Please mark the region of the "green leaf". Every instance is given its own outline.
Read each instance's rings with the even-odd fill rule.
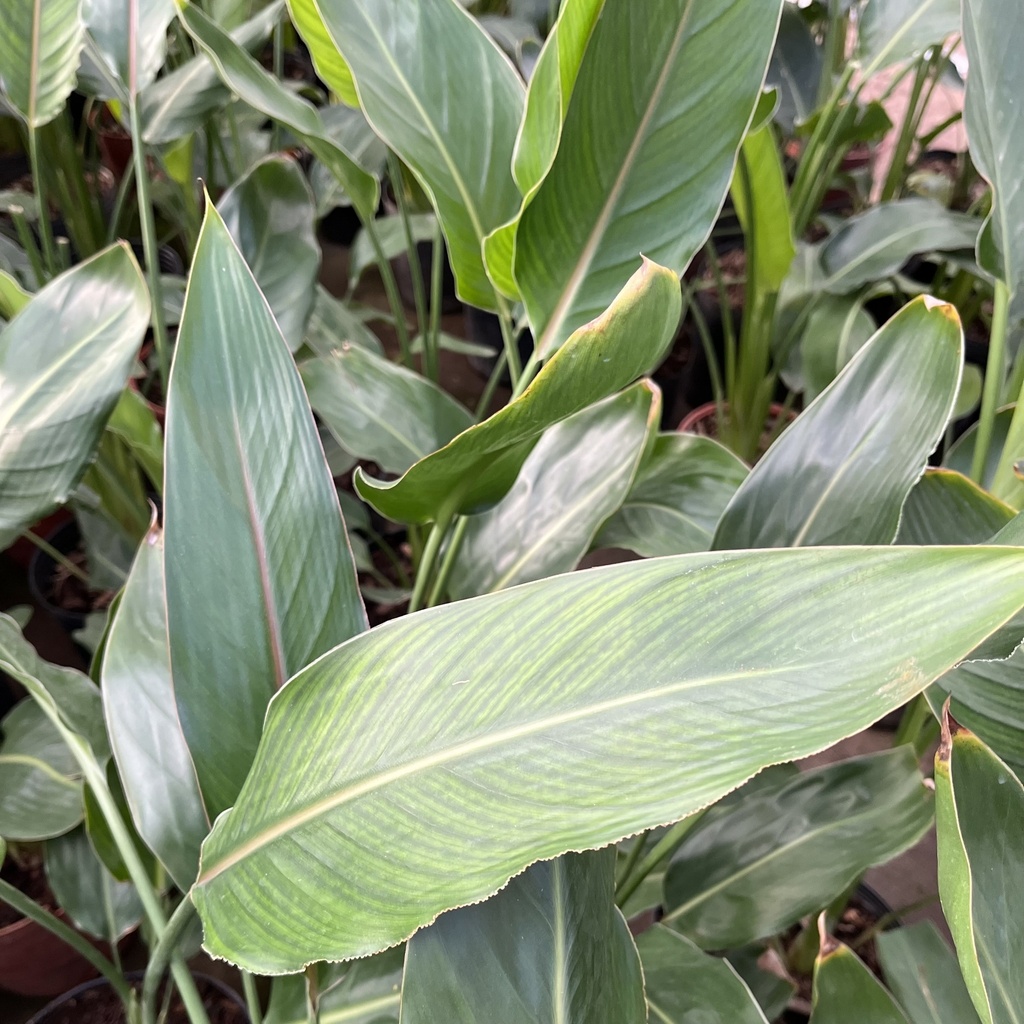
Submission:
[[[183,892],[196,878],[200,845],[210,827],[179,718],[169,657],[164,589],[163,534],[154,526],[141,545],[110,629],[102,670],[102,691],[108,734],[132,816],[139,833]]]
[[[379,197],[379,182],[342,149],[313,105],[290,90],[249,56],[243,47],[202,14],[195,5],[190,4],[179,10],[179,16],[189,33],[210,60],[217,73],[230,89],[253,108],[285,125],[331,172],[343,187],[364,222],[374,215]]]
[[[858,55],[861,61],[875,70],[908,60],[923,53],[929,48],[941,44],[960,30],[960,0],[868,0],[859,15],[858,26]]]
[[[755,1001],[769,1021],[776,1021],[781,1017],[797,989],[797,984],[785,975],[784,965],[775,950],[758,945],[728,952],[727,960],[749,989]]]
[[[990,445],[985,466],[980,483],[983,488],[990,491],[1009,431],[1015,407],[1011,405],[997,411]],[[946,468],[954,470],[965,476],[971,477],[973,457],[979,425],[975,423],[953,444],[946,454],[943,463]]]
[[[511,65],[477,22],[453,0],[395,0],[385,9],[371,0],[320,0],[314,5],[321,20],[305,39],[315,59],[322,61],[339,52],[353,75],[361,107],[372,127],[414,173],[430,198],[443,228],[459,295],[465,302],[487,309],[496,309],[496,296],[484,269],[481,249],[485,236],[517,214],[520,196],[511,172],[513,148],[524,104],[524,87]],[[313,0],[291,0],[291,11],[300,15],[296,26],[302,34]]]
[[[33,131],[47,123],[59,114],[75,86],[78,63],[84,40],[84,27],[82,19],[82,0],[8,0],[0,24],[0,91],[10,106]]]
[[[588,549],[603,521],[620,506],[629,491],[650,435],[661,416],[661,395],[653,385],[644,380],[623,393],[583,410],[549,429],[527,458],[511,490],[492,510],[470,518],[452,575],[449,593],[456,599],[491,592],[574,569]]]
[[[168,400],[165,513],[165,565],[170,657],[179,715],[207,807],[212,817],[231,804],[247,772],[261,732],[267,701],[288,677],[328,649],[364,629],[366,623],[338,501],[297,370],[268,305],[215,208],[209,206],[196,250],[176,346]]]
[[[910,302],[863,347],[828,388],[787,429],[741,485],[720,520],[713,544],[717,548],[889,543],[897,533],[901,506],[941,437],[953,406],[962,365],[962,332],[955,308],[926,297]]]
[[[867,868],[887,861],[918,841],[933,821],[933,799],[925,786],[912,747],[904,747],[842,762],[766,784],[722,812],[710,811],[686,837],[669,865],[665,880],[665,921],[706,949],[735,948],[781,932],[802,917],[825,906],[858,879]]]
[[[766,78],[766,84],[779,92],[779,106],[774,117],[787,133],[793,133],[797,126],[806,122],[815,110],[823,60],[822,51],[815,40],[807,22],[799,10],[787,3],[783,8],[778,34]]]
[[[6,320],[10,320],[28,304],[32,297],[31,293],[23,289],[15,277],[3,271],[0,271],[0,317]]]
[[[1024,787],[1014,773],[976,737],[945,714],[943,718],[943,734],[935,764],[939,887],[943,910],[955,943],[962,972],[974,1006],[984,1024],[1004,1024],[1024,1020],[1024,979],[1017,967],[1024,959],[1024,894],[1020,886],[1024,813]]]
[[[84,0],[84,15],[88,36],[87,48],[93,60],[102,63],[105,74],[113,76],[128,96],[135,96],[155,80],[165,61],[167,30],[175,14],[175,0]],[[95,86],[103,84],[98,80],[91,83],[93,95],[101,99],[121,99],[117,92]]]
[[[136,927],[143,916],[143,907],[137,891],[130,882],[118,882],[103,865],[94,851],[84,828],[77,828],[67,834],[47,842],[43,850],[47,880],[59,904],[77,928],[113,945]]]
[[[641,465],[630,491],[619,509],[603,526],[594,543],[594,547],[614,547],[631,549],[645,558],[709,550],[720,515],[748,473],[747,467],[732,452],[711,439],[687,434],[668,433],[658,435],[650,453]]]
[[[373,480],[358,469],[355,478],[357,493],[384,515],[399,522],[426,522],[447,514],[479,512],[496,503],[507,493],[531,449],[545,429],[617,391],[651,370],[675,333],[681,310],[681,295],[675,274],[646,260],[604,315],[578,330],[557,355],[549,360],[521,396],[485,421],[457,436],[444,448],[413,465],[400,479],[389,484]]]
[[[835,294],[846,294],[895,274],[911,256],[936,250],[949,251],[973,248],[977,240],[979,225],[976,217],[951,211],[932,200],[914,197],[880,204],[857,216],[849,219],[821,245],[820,257],[825,276],[823,288]]]
[[[645,1024],[644,987],[639,958],[625,921],[613,902],[615,852],[610,849],[598,853],[569,855],[534,865],[487,902],[450,912],[412,938],[408,945],[402,1000],[402,1024],[473,1024],[499,1016],[503,1024]]]
[[[28,842],[48,839],[69,831],[83,820],[82,785],[76,761],[55,727],[32,698],[25,698],[3,718],[0,748],[0,834],[7,840]]]
[[[218,210],[253,274],[271,309],[290,350],[295,352],[302,343],[307,322],[315,300],[315,289],[320,267],[320,250],[315,233],[315,210],[311,191],[304,175],[295,161],[277,153],[258,162],[221,197]]]
[[[896,544],[978,544],[988,540],[1014,517],[1014,511],[961,474],[947,469],[929,469],[910,491],[903,507]]]
[[[599,314],[629,278],[640,252],[680,275],[708,235],[728,189],[737,151],[759,95],[782,3],[777,0],[654,0],[640,5],[631,0],[607,0],[583,58],[552,168],[523,214],[516,237],[515,275],[540,352],[547,356],[575,330]]]
[[[162,494],[163,480],[163,433],[153,411],[139,392],[129,387],[121,395],[107,423],[106,430],[126,445],[133,457],[146,473],[149,482],[158,494]]]
[[[334,44],[329,31],[324,22],[320,7],[316,0],[289,0],[288,9],[293,24],[307,46],[317,74],[340,99],[344,104],[357,109],[360,104],[352,71]]]
[[[375,219],[373,226],[383,256],[390,260],[407,253],[407,245],[403,218],[398,214]],[[378,255],[370,235],[364,228],[358,234],[351,248],[349,264],[349,292],[353,291],[366,270],[379,264]],[[435,236],[437,221],[433,213],[419,213],[408,216],[409,227],[415,243],[432,241]]]
[[[320,285],[316,286],[314,304],[307,327],[305,343],[316,355],[327,356],[340,349],[344,343],[351,343],[379,356],[384,356],[383,346],[363,319],[353,311],[349,304],[333,296]]]
[[[441,448],[475,422],[470,413],[437,385],[416,373],[356,345],[345,342],[331,354],[301,364],[300,371],[312,406],[341,446],[357,458],[376,462],[386,473],[403,473],[413,464]]]
[[[902,1006],[911,1024],[978,1024],[978,1018],[960,972],[954,953],[931,921],[927,921],[879,933],[875,941],[887,985]]]
[[[201,874],[191,893],[204,922],[206,948],[260,973],[293,972],[312,961],[360,956],[399,942],[443,911],[488,897],[531,862],[609,843],[707,806],[767,765],[808,755],[860,730],[913,697],[1024,605],[1024,552],[1008,547],[956,549],[840,548],[687,555],[573,573],[404,617],[354,639],[303,670],[272,701],[258,756],[234,807],[219,818],[203,848]]]
[[[698,1021],[702,1024],[767,1024],[766,1018],[746,985],[727,961],[709,956],[681,935],[661,925],[656,925],[638,937],[637,944],[643,966],[646,996],[651,1024],[687,1024]]]
[[[821,920],[818,927],[822,932],[821,949],[815,963],[814,972],[811,1024],[866,1024],[908,1024],[907,1019],[893,998],[851,949],[825,933]]]
[[[54,279],[42,289],[0,333],[0,549],[7,547],[22,531],[68,498],[93,455],[106,422],[125,383],[149,322],[149,297],[143,278],[127,244],[120,242]]]

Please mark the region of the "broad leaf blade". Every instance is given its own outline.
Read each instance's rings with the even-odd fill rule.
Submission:
[[[485,903],[452,911],[412,938],[408,945],[402,1000],[402,1024],[468,1024],[499,1019],[505,1024],[646,1024],[643,981],[638,954],[624,919],[613,903],[615,853],[611,849],[590,854],[572,854],[534,865]]]
[[[149,321],[149,294],[129,247],[121,242],[61,275],[44,287],[0,333],[0,548],[7,547],[20,532],[68,498],[92,457],[106,422],[124,386]]]
[[[522,216],[517,234],[514,273],[541,353],[550,354],[576,329],[601,312],[627,280],[640,252],[680,274],[708,235],[728,189],[736,154],[762,85],[781,4],[775,0],[652,0],[639,6],[634,0],[607,0],[583,58],[552,168]],[[716,112],[709,131],[708,110]]]
[[[210,828],[192,762],[183,734],[175,699],[168,644],[164,568],[164,541],[162,532],[153,527],[141,545],[111,625],[102,666],[102,690],[106,722],[112,748],[133,820],[140,835],[184,892],[197,875],[199,848]]]
[[[181,723],[211,817],[230,805],[245,777],[260,736],[267,701],[289,676],[331,647],[366,628],[340,508],[299,376],[269,307],[216,210],[209,206],[196,251],[177,342],[168,403],[165,500],[167,609],[172,674]]]
[[[453,571],[450,592],[455,599],[476,596],[574,569],[588,549],[602,522],[621,504],[629,490],[652,429],[660,417],[660,394],[645,381],[550,428],[527,458],[512,489],[495,508],[470,519]]]
[[[443,449],[413,465],[397,482],[385,483],[374,481],[358,470],[355,478],[358,494],[389,518],[404,522],[432,521],[445,511],[465,513],[480,512],[504,497],[533,445],[545,429],[617,391],[652,369],[676,330],[682,306],[678,280],[670,271],[646,261],[603,315],[580,329],[544,367],[523,394],[490,418],[459,435]]]
[[[966,544],[983,543],[995,534],[1013,518],[1014,511],[964,476],[954,471],[929,469],[910,491],[903,508],[896,542],[900,544]]]
[[[893,998],[851,949],[827,935],[823,935],[821,950],[815,962],[811,1024],[863,1024],[869,1020],[872,1024],[908,1024],[907,1019]]]
[[[1024,605],[1024,553],[1015,548],[791,550],[681,556],[574,573],[405,617],[354,639],[301,672],[273,700],[257,759],[235,806],[218,820],[203,849],[202,872],[191,892],[204,922],[207,949],[263,973],[296,971],[310,961],[358,956],[395,944],[445,910],[483,899],[532,862],[573,850],[603,846],[649,827],[678,819],[721,797],[768,764],[807,755],[862,729],[918,692]]]
[[[858,27],[858,55],[863,62],[878,69],[918,56],[930,47],[941,44],[960,29],[960,0],[868,0],[859,16]]]
[[[113,75],[129,96],[134,96],[153,82],[165,61],[167,29],[175,14],[175,0],[84,0],[84,19],[93,47],[91,53],[105,64],[105,73]],[[120,99],[118,95],[103,90],[95,93],[101,99]]]
[[[738,490],[719,523],[714,542],[716,548],[889,543],[896,536],[902,504],[941,437],[955,400],[962,364],[962,330],[954,307],[928,299],[917,299],[889,321],[769,450]]]

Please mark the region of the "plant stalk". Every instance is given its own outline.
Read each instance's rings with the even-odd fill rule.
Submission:
[[[31,170],[38,208],[39,222],[39,232],[42,243],[42,250],[47,278],[54,276],[56,272],[57,262],[52,228],[50,223],[48,198],[39,155],[39,145],[38,128],[29,126],[28,134]]]
[[[616,888],[616,905],[622,908],[651,872],[664,860],[672,855],[692,828],[702,819],[706,809],[697,812],[683,819],[670,828],[643,859],[631,877],[624,878]]]
[[[47,281],[47,276],[42,255],[39,249],[37,241],[27,221],[23,207],[16,205],[11,205],[9,211],[21,244],[27,256],[34,275],[36,279],[37,287],[41,288]]]
[[[427,539],[417,571],[409,606],[409,614],[423,608],[428,591],[428,584],[433,573],[434,566],[453,516],[452,510],[444,509],[440,513]]]
[[[458,516],[448,544],[439,570],[426,602],[426,607],[435,607],[443,597],[469,522],[468,516]]]
[[[512,316],[510,308],[504,298],[498,296],[498,315],[509,374],[514,394],[518,394],[517,390],[522,376],[522,367],[518,350],[517,340],[513,333]]]
[[[27,528],[21,535],[86,586],[91,588],[91,583],[87,574],[82,569],[75,565],[63,554],[42,538]]]
[[[432,249],[430,301],[429,308],[429,324],[424,339],[424,358],[427,376],[437,383],[439,376],[440,325],[442,298],[443,264],[445,253],[443,236],[439,220],[435,226]]]
[[[426,334],[428,320],[426,306],[426,295],[421,263],[419,259],[417,246],[412,231],[400,162],[393,152],[388,152],[388,168],[403,230],[412,283],[417,320],[418,333],[424,343],[424,362],[426,362]]]
[[[185,894],[168,921],[150,955],[143,982],[142,999],[143,1024],[156,1024],[156,998],[160,982],[166,971],[169,963],[177,957],[176,951],[183,935],[195,915],[195,908],[189,895]],[[208,1017],[193,984],[190,994],[178,987],[192,1024],[209,1024]],[[178,962],[184,967],[179,957]]]
[[[402,362],[407,369],[413,369],[413,362],[410,339],[404,310],[393,270],[383,248],[379,233],[375,227],[373,215],[357,208],[363,226],[375,255],[381,279],[393,318]]]
[[[1000,280],[995,283],[994,309],[984,381],[982,402],[971,470],[971,478],[982,487],[990,448],[997,409],[999,404],[1005,375],[1005,354],[1009,307],[1009,291],[1006,283]]]
[[[258,993],[254,976],[247,971],[240,971],[246,1004],[251,1024],[263,1024],[263,1017]]]

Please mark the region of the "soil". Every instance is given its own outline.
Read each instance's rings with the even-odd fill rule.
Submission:
[[[41,856],[34,854],[30,854],[23,857],[20,862],[9,855],[4,861],[0,871],[0,878],[12,885],[25,895],[46,909],[55,910],[57,903],[48,886]],[[7,927],[24,919],[22,915],[4,902],[0,900],[0,928]]]
[[[86,613],[105,609],[109,606],[115,592],[106,590],[100,591],[90,589],[81,579],[73,574],[63,565],[57,564],[52,575],[49,588],[45,596],[54,605],[67,611]],[[69,562],[85,572],[87,571],[87,560],[83,550],[79,549],[66,556]]]
[[[112,988],[105,984],[93,987],[61,1004],[45,1017],[42,1024],[123,1024],[126,1020],[122,1003]],[[208,982],[200,978],[195,981],[212,1024],[248,1024],[248,1015],[233,999]],[[172,997],[166,1018],[161,1018],[168,1024],[189,1024],[189,1020],[177,992]]]

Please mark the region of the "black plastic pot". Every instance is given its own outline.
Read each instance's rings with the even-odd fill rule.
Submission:
[[[411,267],[407,253],[401,253],[391,261],[402,300],[406,307],[411,310],[415,309],[415,295]],[[456,295],[454,278],[445,246],[444,251],[445,258],[442,270],[441,309],[443,314],[454,314],[463,309],[463,305]],[[425,290],[429,294],[433,262],[433,243],[429,241],[421,241],[416,244],[416,251]]]

